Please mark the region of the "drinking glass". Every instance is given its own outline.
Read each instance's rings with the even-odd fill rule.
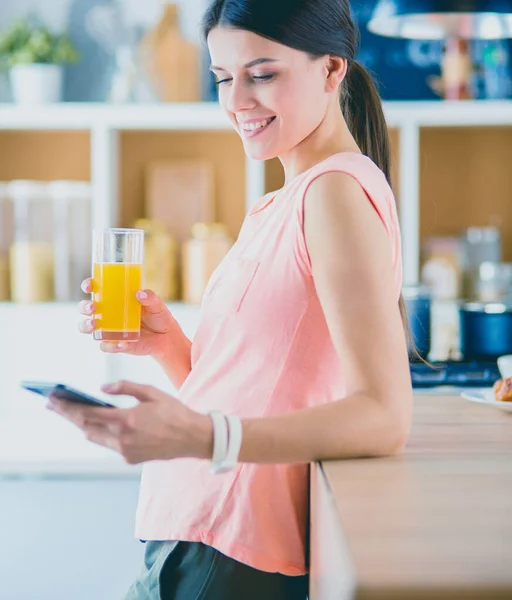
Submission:
[[[141,306],[136,298],[136,292],[142,289],[144,241],[144,231],[137,229],[126,229],[111,228],[93,231],[93,274],[92,299],[96,306],[94,317],[97,321],[93,339],[111,342],[134,342],[140,340]]]

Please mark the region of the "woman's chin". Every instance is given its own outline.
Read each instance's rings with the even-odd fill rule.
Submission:
[[[265,148],[258,145],[249,141],[244,141],[244,148],[247,156],[252,159],[258,161],[265,161],[270,160],[277,157],[278,155],[275,151],[269,148]]]

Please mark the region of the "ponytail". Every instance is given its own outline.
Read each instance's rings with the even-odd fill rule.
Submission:
[[[382,170],[391,186],[391,149],[389,135],[380,96],[370,74],[360,63],[353,61],[349,67],[346,79],[342,86],[340,102],[342,111],[350,131],[363,154],[367,155]]]

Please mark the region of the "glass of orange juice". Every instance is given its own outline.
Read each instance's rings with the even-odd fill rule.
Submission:
[[[110,342],[134,342],[140,340],[141,306],[136,298],[136,292],[142,289],[144,238],[144,231],[137,229],[111,229],[93,230],[93,275],[92,300],[96,306],[95,316],[96,324],[93,339]]]

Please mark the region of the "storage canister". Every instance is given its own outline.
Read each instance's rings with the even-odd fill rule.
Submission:
[[[138,219],[135,223],[135,228],[144,230],[144,286],[154,292],[165,302],[178,300],[177,250],[177,245],[175,240],[168,231],[166,225],[163,221],[147,219]]]
[[[91,265],[92,224],[91,207],[91,184],[86,181],[55,180],[47,184],[47,189],[52,205],[53,214],[54,248],[54,269],[55,299],[60,302],[78,301],[83,297],[80,286],[82,281],[90,275]]]
[[[6,301],[10,299],[9,266],[9,249],[12,243],[13,229],[13,223],[12,204],[8,190],[10,185],[6,182],[0,182],[0,301]]]
[[[205,289],[213,272],[231,248],[234,242],[228,233],[226,226],[221,223],[196,223],[192,228],[192,237],[184,243],[182,256],[183,264],[182,272],[183,284],[183,301],[194,304],[201,304]]]
[[[14,240],[10,249],[10,272],[11,294],[13,301],[23,303],[52,301],[54,297],[54,245],[53,206],[47,190],[47,183],[34,181],[16,180],[9,183],[8,190],[14,206]]]

